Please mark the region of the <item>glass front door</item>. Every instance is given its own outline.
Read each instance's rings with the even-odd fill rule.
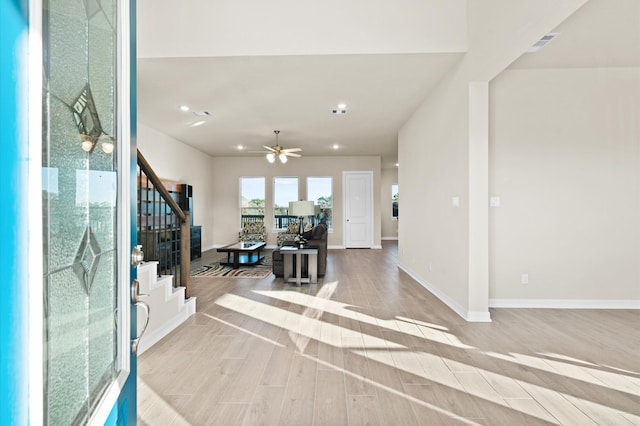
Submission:
[[[121,389],[135,359],[129,353],[129,266],[127,261],[130,243],[127,237],[130,202],[123,193],[128,184],[123,177],[129,165],[128,120],[124,120],[129,93],[123,93],[123,83],[129,76],[122,66],[123,54],[120,48],[123,2],[112,0],[43,0],[43,150],[42,154],[43,210],[43,301],[44,314],[43,335],[43,417],[45,424],[58,425],[85,424],[93,420],[104,404],[116,404],[105,400],[117,388]],[[130,409],[136,410],[134,400]]]

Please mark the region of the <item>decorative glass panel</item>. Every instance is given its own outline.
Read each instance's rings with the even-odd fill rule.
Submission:
[[[108,387],[119,374],[117,298],[117,161],[117,55],[116,0],[45,0],[43,4],[44,22],[43,162],[44,340],[44,417],[47,424],[85,424]]]

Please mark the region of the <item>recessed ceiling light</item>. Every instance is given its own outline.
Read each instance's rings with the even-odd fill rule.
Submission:
[[[194,123],[190,126],[192,127],[196,127],[201,125],[205,123],[205,121],[198,121]]]
[[[398,167],[399,167],[399,163],[395,163],[395,166]]]
[[[181,110],[186,112],[187,111],[191,108],[187,107],[189,106],[184,105],[180,106],[180,108]]]
[[[332,114],[340,115],[348,113],[346,108],[348,106],[344,103],[339,103],[336,108],[332,110]]]
[[[237,148],[239,150],[243,150],[244,149],[243,145],[238,145]]]
[[[333,147],[334,151],[335,150],[339,149],[339,145],[338,144],[334,144]]]

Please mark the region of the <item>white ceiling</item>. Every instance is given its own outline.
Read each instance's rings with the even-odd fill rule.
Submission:
[[[378,155],[395,164],[397,156],[397,131],[438,81],[459,59],[461,54],[403,54],[397,55],[280,56],[210,58],[148,59],[139,61],[139,121],[213,156],[251,155],[246,151],[261,150],[263,145],[273,145],[275,141],[274,130],[280,130],[279,143],[285,147],[301,147],[303,156],[338,155]],[[206,110],[212,114],[203,125],[196,127],[190,125],[202,119],[191,112],[181,112],[178,107],[183,103],[198,111]],[[341,102],[347,103],[347,114],[334,116],[331,111]],[[240,153],[236,147],[240,144],[247,148]],[[339,145],[338,151],[331,148],[335,144]]]
[[[213,156],[261,155],[249,153],[275,143],[274,130],[281,130],[279,143],[285,147],[301,147],[303,156],[352,155],[381,155],[383,168],[393,166],[397,160],[397,132],[438,81],[455,67],[464,54],[464,42],[460,40],[461,26],[465,22],[464,1],[432,0],[421,2],[402,0],[406,8],[385,10],[402,34],[390,43],[382,44],[374,36],[367,38],[362,35],[376,26],[354,24],[345,32],[347,40],[359,40],[345,48],[338,37],[326,38],[326,33],[317,33],[309,39],[307,54],[298,54],[305,45],[305,40],[285,32],[276,35],[260,32],[243,38],[238,50],[242,56],[231,55],[229,39],[220,52],[200,40],[194,45],[189,40],[202,17],[193,11],[190,20],[182,7],[172,34],[181,41],[192,56],[186,57],[177,54],[180,42],[168,42],[165,30],[160,38],[151,36],[166,27],[166,13],[159,15],[159,3],[143,0],[138,5],[139,48],[138,71],[138,118],[142,123]],[[640,0],[591,0],[556,29],[561,35],[538,53],[525,55],[512,64],[512,68],[587,66],[640,66]],[[264,47],[262,51],[251,52],[249,39],[283,37],[275,48]],[[192,127],[200,119],[191,111],[207,111],[211,113],[202,126]],[[437,12],[445,15],[455,32],[443,31]],[[346,115],[334,115],[330,112],[341,102],[347,103]],[[425,30],[415,13],[420,13],[435,23]],[[199,35],[217,40],[221,35],[213,29],[204,32],[199,28]],[[425,43],[417,46],[415,39],[419,31]],[[213,0],[205,4],[221,6],[223,0]],[[179,105],[189,105],[191,112],[180,111]],[[420,2],[420,10],[407,9]],[[401,20],[403,14],[414,19]],[[238,144],[246,148],[239,152]]]

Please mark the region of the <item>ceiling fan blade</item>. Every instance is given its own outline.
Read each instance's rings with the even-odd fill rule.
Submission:
[[[289,157],[301,157],[301,154],[299,154],[288,152],[283,152],[283,154]]]
[[[267,146],[262,146],[266,149],[272,152],[277,152],[277,150],[271,147]]]
[[[285,148],[287,149],[282,149],[282,152],[298,152],[303,150],[300,148]]]

